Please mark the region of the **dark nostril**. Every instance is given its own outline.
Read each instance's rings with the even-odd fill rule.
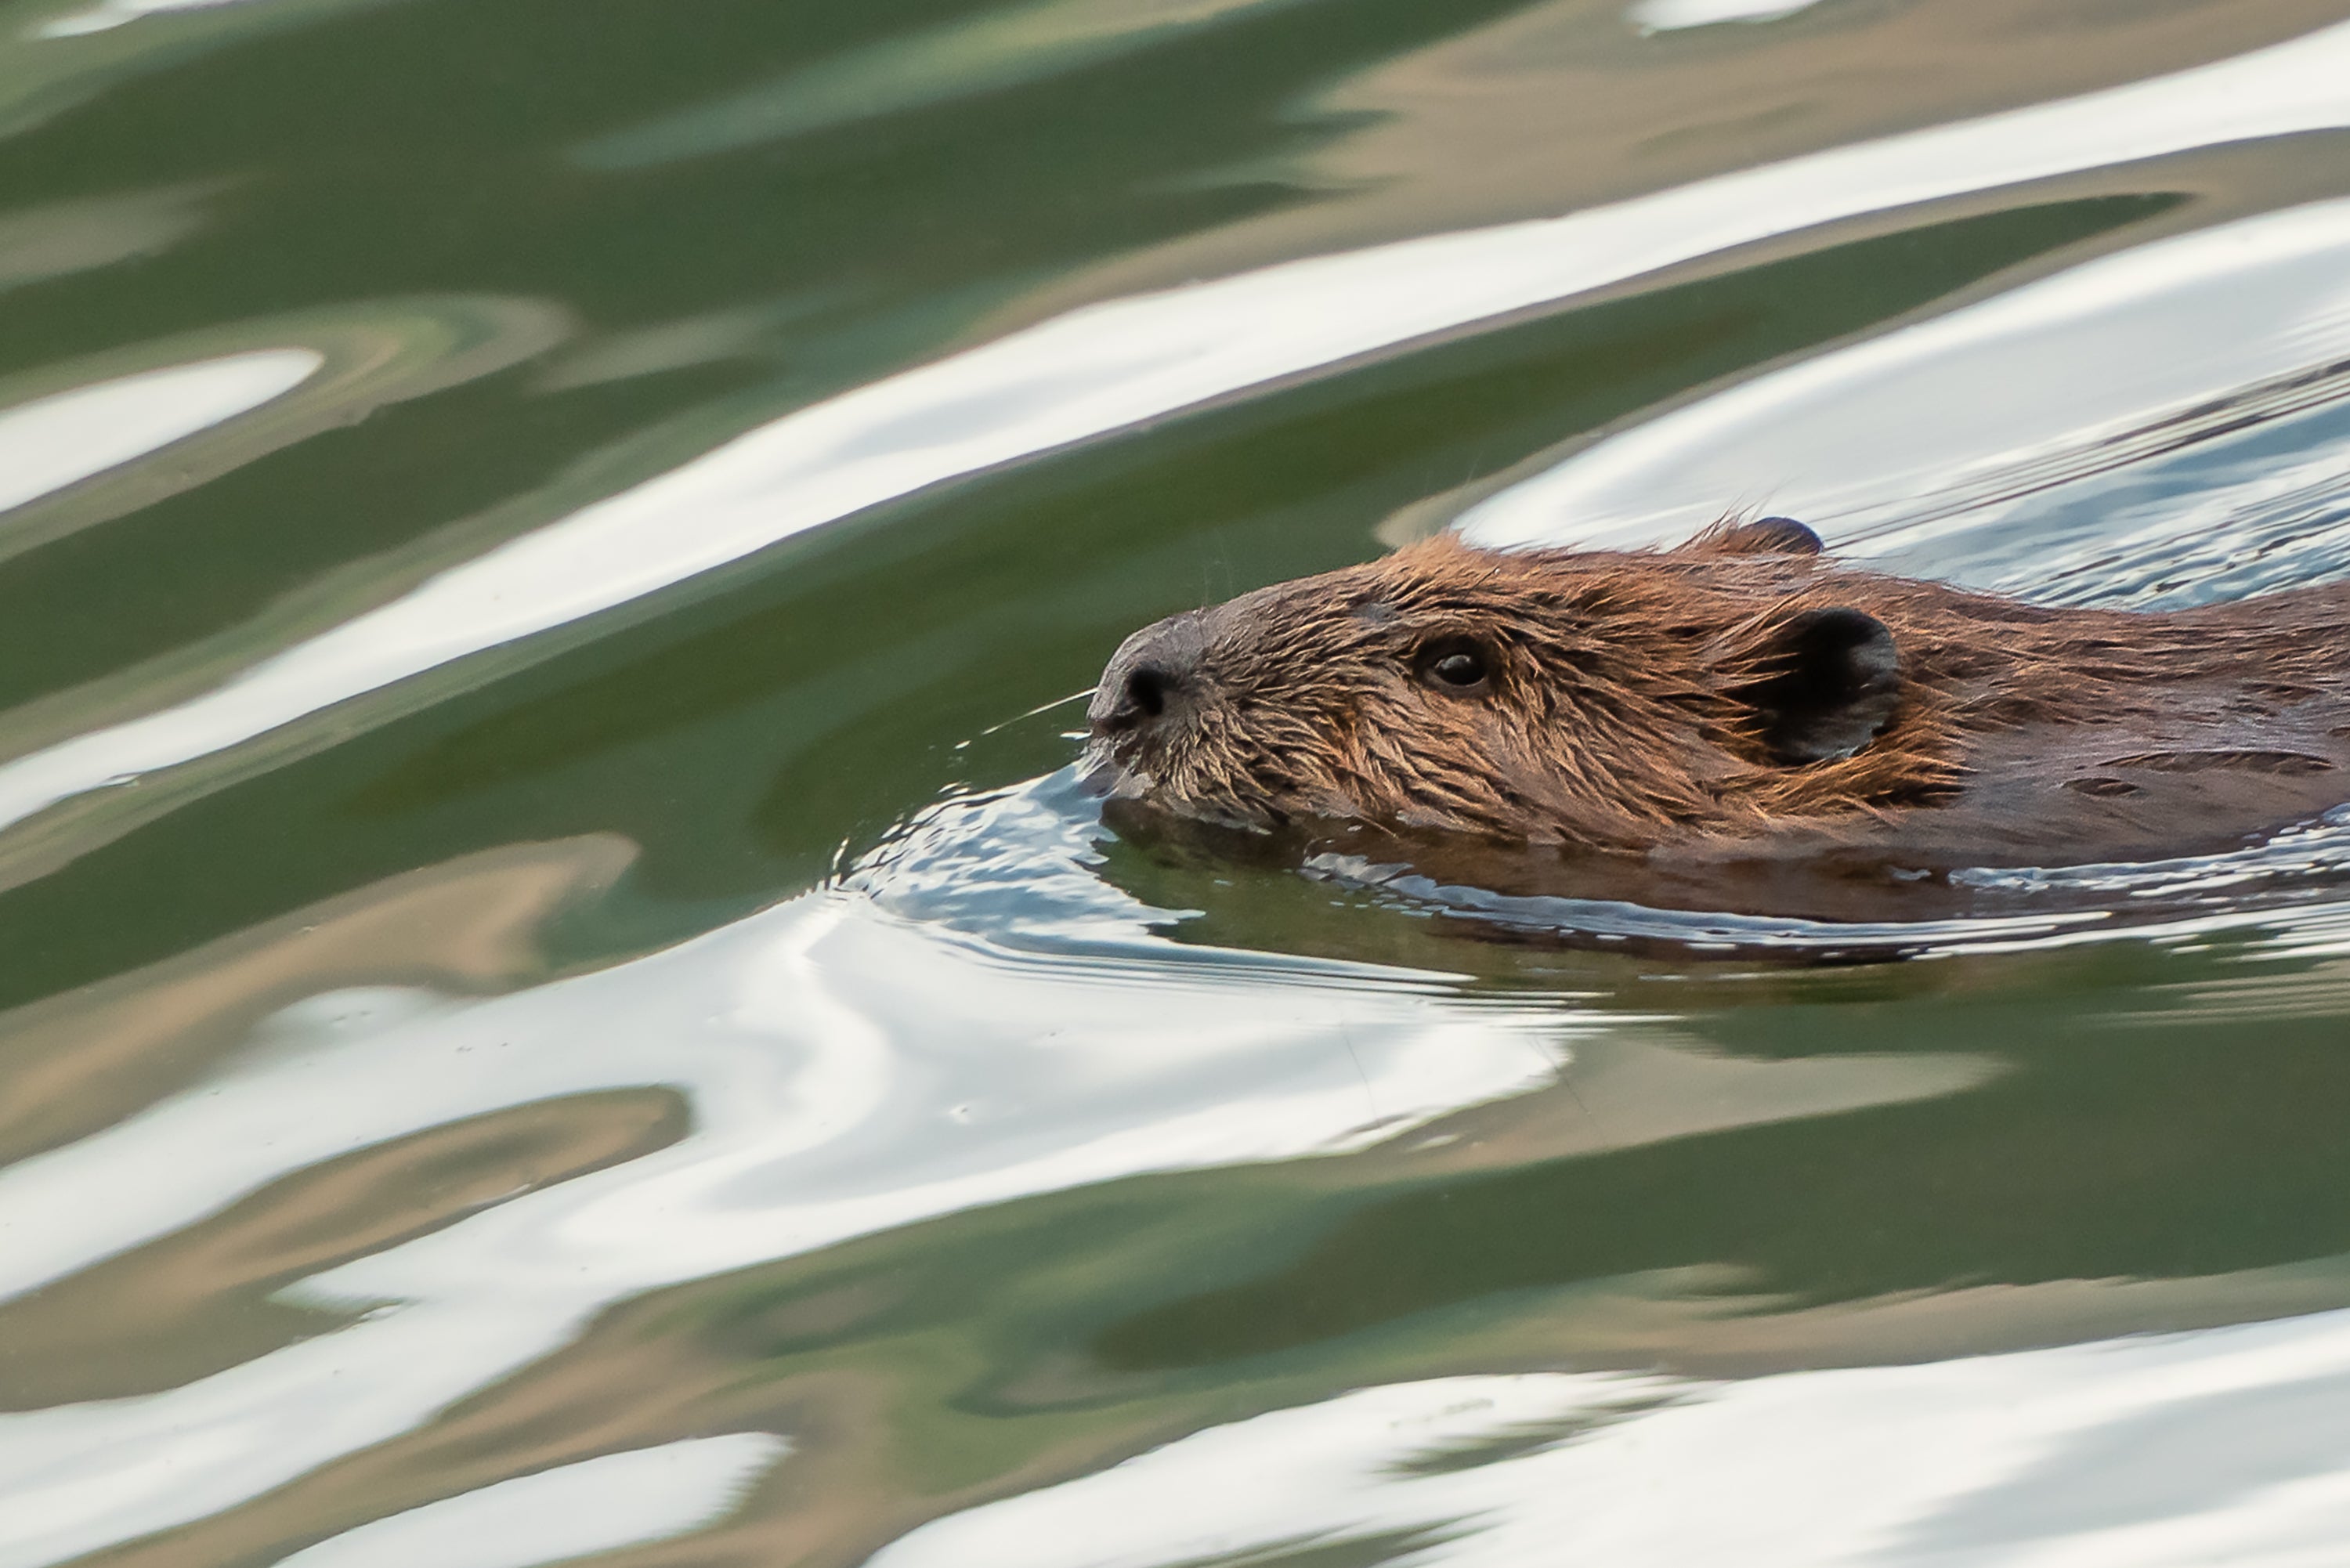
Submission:
[[[1128,704],[1145,717],[1155,719],[1163,715],[1172,680],[1166,671],[1146,665],[1137,668],[1128,673],[1125,684],[1125,696]]]
[[[1097,735],[1107,736],[1170,724],[1194,697],[1193,686],[1202,679],[1207,639],[1200,612],[1190,612],[1145,628],[1130,636],[1110,660],[1087,708],[1088,723]]]

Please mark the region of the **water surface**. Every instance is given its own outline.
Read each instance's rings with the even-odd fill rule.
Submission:
[[[1070,779],[1069,706],[1132,626],[1451,525],[1485,543],[1670,541],[1733,506],[1798,513],[1850,558],[2057,602],[2170,608],[2350,574],[2350,16],[2314,0],[1756,5],[1264,0],[556,6],[536,0],[12,0],[0,6],[0,1564],[1284,1564],[1749,1563],[2318,1563],[2350,1528],[2350,1216],[2338,1120],[2350,1097],[2350,900],[2340,819],[2197,861],[1985,873],[1975,914],[1852,929],[1448,888],[1371,865],[1286,869],[1122,841]]]

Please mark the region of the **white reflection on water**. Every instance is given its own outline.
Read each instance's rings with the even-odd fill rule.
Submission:
[[[236,416],[295,389],[325,363],[324,356],[307,348],[272,348],[140,373],[67,391],[0,410],[0,514]]]
[[[1349,1149],[1451,1109],[1549,1082],[1583,1019],[1554,1005],[1473,1003],[1440,976],[1310,960],[1216,961],[1148,935],[1149,911],[1078,867],[1091,827],[1024,792],[944,814],[934,867],[920,844],[899,846],[899,880],[869,895],[812,894],[653,957],[499,998],[383,1006],[383,993],[319,997],[285,1012],[236,1068],[94,1136],[0,1171],[0,1292],[16,1293],[200,1219],[268,1181],[344,1152],[504,1106],[611,1087],[669,1084],[691,1097],[693,1132],[660,1151],[541,1190],[304,1282],[305,1297],[399,1306],[168,1392],[0,1417],[0,1564],[42,1564],[220,1511],[347,1452],[411,1429],[452,1401],[566,1342],[595,1311],[619,1298],[982,1204],[1133,1174]],[[990,871],[955,858],[968,844],[1020,865],[1044,895],[1005,913],[1007,944],[931,897]],[[1923,1079],[1943,1090],[1951,1076],[1926,1063]],[[1067,951],[1024,951],[1055,938]]]
[[[783,1456],[787,1444],[768,1434],[737,1433],[607,1455],[498,1483],[369,1523],[282,1559],[281,1568],[524,1568],[684,1534],[722,1516],[748,1485]]]
[[[1781,19],[1810,8],[1820,0],[1639,0],[1627,11],[1627,19],[1642,33],[1657,33],[1727,23],[1756,23]]]
[[[76,794],[203,756],[456,659],[608,609],[753,553],[777,540],[949,479],[1124,428],[1253,386],[1739,245],[1865,213],[2219,143],[2350,125],[2350,24],[2226,61],[2074,99],[1822,152],[1560,218],[1430,237],[1276,266],[1218,282],[1086,308],[785,417],[650,483],[609,498],[432,579],[415,592],[265,661],[205,697],[19,758],[0,769],[0,825]]]
[[[1939,532],[1965,532],[1974,555],[2004,510],[2046,505],[2042,492],[2145,456],[2155,442],[2205,433],[2179,417],[2201,410],[2210,426],[2242,413],[2262,382],[2350,358],[2350,201],[2333,200],[2285,210],[2106,256],[1940,317],[1764,375],[1619,434],[1464,513],[1458,526],[1478,544],[1506,546],[1555,541],[1565,518],[1580,539],[1596,544],[1644,543],[1690,533],[1735,502],[1804,517],[1836,545],[1877,555],[1918,547]],[[2196,511],[2207,532],[2215,508],[2244,498],[2171,484],[2167,512]],[[2293,387],[2297,398],[2319,401],[2350,393],[2338,375]],[[2110,513],[2101,514],[2095,546],[2109,556],[2121,545]],[[2038,531],[2032,574],[2043,577],[2051,565],[2044,531]],[[2263,464],[2267,487],[2289,490],[2300,478]],[[2336,450],[2319,457],[2338,472],[2350,459]]]
[[[1499,1568],[1571,1562],[1663,1567],[1733,1563],[1751,1568],[1866,1564],[1944,1568],[2314,1568],[2341,1563],[2350,1533],[2350,1314],[2330,1313],[2280,1323],[1908,1366],[1782,1374],[1723,1386],[1606,1376],[1468,1377],[1375,1388],[1201,1433],[1098,1474],[932,1522],[877,1554],[872,1568],[1167,1568],[1367,1538],[1419,1542],[1409,1563]]]
[[[119,27],[147,16],[220,7],[244,0],[104,0],[84,11],[70,13],[44,23],[33,31],[32,36],[42,38],[75,37]]]
[[[0,396],[24,400],[0,418],[0,557],[30,550],[203,483],[328,428],[348,425],[382,406],[424,396],[503,369],[561,341],[572,328],[568,314],[542,301],[508,296],[460,295],[377,298],[352,304],[307,307],[249,321],[224,324],[40,368],[11,380]],[[199,644],[175,649],[166,661],[200,668],[214,653]]]

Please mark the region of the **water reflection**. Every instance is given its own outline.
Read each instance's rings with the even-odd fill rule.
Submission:
[[[1808,9],[1819,0],[1638,0],[1626,12],[1627,21],[1645,33],[1657,33],[1735,22],[1755,23],[1777,20]]]
[[[131,376],[0,410],[0,514],[251,410],[294,389],[323,365],[324,357],[308,349],[292,348],[259,350]]]
[[[1305,874],[1341,887],[1372,891],[1382,902],[1488,929],[1588,941],[1645,944],[1644,950],[1794,955],[1824,960],[2049,950],[2075,944],[2126,939],[2163,944],[2200,945],[2227,935],[2262,945],[2285,941],[2297,953],[2325,952],[2350,923],[2350,807],[2343,807],[2238,850],[2163,860],[2047,867],[1966,867],[1949,872],[1946,886],[1898,888],[1875,906],[1891,918],[1813,919],[1792,912],[1747,912],[1704,905],[1707,891],[1725,905],[1736,891],[1721,878],[1680,886],[1655,877],[1651,902],[1441,883],[1407,865],[1325,852],[1305,861]],[[1790,877],[1779,892],[1791,904],[1808,889]],[[1666,900],[1695,892],[1698,908],[1674,908]],[[1638,888],[1637,873],[1619,878]],[[1869,907],[1847,897],[1851,909]]]
[[[2194,449],[2301,415],[2303,433],[2350,389],[2342,368],[2350,362],[2350,202],[2316,202],[2132,248],[1933,319],[1752,379],[1610,439],[1470,509],[1460,524],[1477,542],[1507,546],[1556,539],[1563,518],[1591,543],[1647,543],[1687,534],[1720,514],[1726,501],[1803,515],[1838,548],[1886,558],[1897,570],[1967,566],[1972,579],[2012,591],[2044,591],[2078,573],[2070,551],[2094,546],[2096,582],[2114,593],[2116,558],[2165,559],[2169,576],[2194,575],[2177,549],[2256,498],[2309,487],[2350,465],[2329,442],[2300,435],[2291,468],[2265,453],[2263,485],[2182,484],[2171,469]],[[2144,509],[2116,519],[2113,484],[2163,490],[2179,520],[2145,535]],[[2054,509],[2068,503],[2095,517],[2053,528]],[[1999,545],[2029,538],[2030,560],[2007,560]],[[1964,535],[1948,557],[1931,554],[1939,535]],[[2251,586],[2220,581],[2208,591],[2224,597]],[[2293,561],[2291,581],[2312,580],[2304,561]],[[2065,488],[2104,482],[2088,498]]]
[[[451,1401],[559,1346],[598,1306],[632,1293],[827,1246],[937,1214],[1133,1173],[1353,1148],[1459,1106],[1548,1080],[1576,1021],[1552,1009],[1457,1005],[1440,979],[1352,965],[1284,962],[1169,968],[1133,950],[1145,910],[1073,871],[1054,919],[1014,917],[1015,936],[1074,929],[1095,955],[1026,956],[976,934],[953,938],[847,893],[817,894],[635,963],[480,1001],[412,991],[328,992],[276,1015],[232,1066],[100,1129],[0,1170],[1,1289],[33,1308],[42,1291],[185,1227],[228,1221],[247,1194],[328,1163],[495,1111],[629,1089],[675,1087],[692,1103],[691,1136],[607,1168],[577,1155],[463,1220],[425,1219],[418,1238],[389,1247],[330,1228],[366,1255],[304,1277],[291,1302],[343,1314],[347,1323],[163,1391],[0,1418],[0,1548],[11,1561],[45,1562],[213,1512],[425,1420]],[[1021,795],[977,805],[993,853],[1027,867],[1082,856],[1087,827]],[[157,1289],[121,1268],[105,1293]],[[910,867],[902,897],[920,904],[924,878]],[[934,1023],[950,1007],[965,1023],[943,1036]],[[136,1269],[173,1268],[167,1249]]]
[[[380,4],[381,0],[37,0],[12,11],[7,46],[0,53],[0,135],[15,134],[69,110],[120,78],[159,69],[239,40],[318,18]]]
[[[144,16],[211,8],[253,0],[103,0],[88,9],[59,16],[39,25],[32,34],[36,38],[76,37],[120,26]]]
[[[976,95],[1076,69],[1209,26],[1306,0],[1038,0],[871,45],[806,66],[764,86],[644,126],[601,136],[577,150],[578,160],[590,168],[626,169],[703,156]]]
[[[164,252],[197,230],[203,223],[202,205],[214,189],[202,183],[127,194],[76,198],[0,213],[0,293],[36,282],[103,267]]]
[[[632,859],[632,846],[609,837],[587,837],[564,843],[510,846],[407,874],[188,951],[161,964],[8,1012],[0,1053],[0,1155],[12,1160],[84,1138],[162,1098],[189,1090],[244,1046],[262,1022],[288,1005],[322,992],[370,991],[390,1000],[423,990],[461,995],[506,990],[544,976],[534,933],[565,907],[608,890]]]
[[[201,484],[310,436],[364,418],[381,407],[449,389],[541,354],[568,335],[572,324],[561,309],[532,300],[463,296],[372,302],[217,327],[11,376],[0,389],[0,561]]]
[[[744,1433],[695,1439],[601,1457],[499,1483],[369,1523],[283,1559],[283,1568],[410,1568],[427,1562],[438,1568],[525,1568],[683,1534],[723,1513],[748,1484],[784,1456],[788,1445],[767,1434]]]
[[[2350,1379],[2350,1314],[2333,1313],[2276,1324],[1913,1366],[1789,1374],[1721,1385],[1602,1376],[1471,1377],[1380,1387],[1199,1434],[1097,1475],[936,1521],[878,1554],[875,1568],[1188,1564],[1328,1561],[1500,1565],[1554,1560],[1561,1543],[1615,1563],[1663,1565],[1726,1560],[1802,1568],[1822,1563],[2050,1568],[2211,1563],[2286,1568],[2334,1561],[2350,1526],[2350,1432],[2341,1397]]]
[[[1642,34],[1625,6],[1586,0],[1542,0],[1455,16],[1450,35],[1313,88],[1290,112],[1306,124],[1343,125],[1345,132],[1229,171],[1227,179],[1283,178],[1321,194],[1106,262],[1049,296],[1073,303],[1230,274],[1374,241],[1582,210],[1818,153],[2154,78],[2339,23],[2341,8],[2322,0],[2178,0],[2156,9],[2041,0],[1980,0],[1967,6],[1835,4],[1772,21]],[[2164,187],[2209,192],[2222,208],[2255,184],[2260,206],[2336,192],[2314,147],[2187,156],[2160,169]],[[2143,192],[2152,171],[2126,164],[2066,179],[2067,194]],[[1785,254],[1794,244],[1764,239],[1764,250]]]

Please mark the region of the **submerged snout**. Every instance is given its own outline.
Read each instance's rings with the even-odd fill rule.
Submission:
[[[1205,611],[1192,611],[1171,617],[1137,631],[1121,645],[1107,665],[1087,708],[1090,732],[1098,740],[1143,739],[1180,722],[1198,697],[1208,639]]]

